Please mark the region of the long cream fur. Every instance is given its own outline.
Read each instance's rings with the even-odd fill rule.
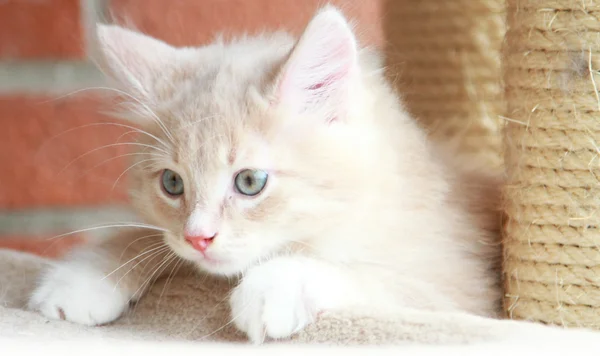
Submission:
[[[130,172],[132,205],[157,232],[147,229],[121,234],[102,244],[74,252],[69,258],[47,271],[30,304],[48,316],[91,325],[114,321],[127,307],[129,301],[140,297],[150,281],[170,271],[166,261],[179,259],[201,271],[218,276],[240,277],[230,299],[233,323],[254,342],[287,337],[315,320],[320,312],[358,306],[400,310],[407,308],[461,311],[495,317],[500,309],[498,181],[432,143],[405,110],[384,77],[380,61],[375,52],[360,47],[342,13],[328,6],[317,13],[299,40],[282,33],[242,38],[228,42],[219,41],[199,48],[175,48],[156,39],[115,26],[98,26],[102,68],[118,82],[126,100],[126,116],[142,127],[139,142],[144,144]],[[234,174],[249,167],[269,172],[266,188],[256,197],[241,196],[233,187]],[[218,235],[203,255],[184,240],[185,227],[217,230]],[[166,168],[181,174],[186,192],[179,198],[168,197],[160,188],[160,173]]]

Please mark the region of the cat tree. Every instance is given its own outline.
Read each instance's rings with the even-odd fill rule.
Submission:
[[[450,137],[462,152],[483,160],[498,169],[502,162],[501,147],[502,143],[500,114],[504,111],[500,75],[501,62],[499,54],[505,32],[504,9],[504,0],[401,0],[386,2],[388,7],[384,9],[384,31],[388,44],[386,48],[387,67],[398,90],[404,97],[408,110],[426,126],[433,137],[444,139]]]
[[[393,2],[390,17],[395,21],[386,24],[387,37],[393,39],[389,47],[390,66],[399,65],[401,80],[397,85],[405,95],[410,109],[435,136],[459,138],[461,151],[483,158],[493,167],[499,167],[504,158],[508,181],[505,188],[504,254],[505,308],[508,317],[558,325],[600,328],[600,74],[600,0],[439,0]]]
[[[507,31],[503,55],[507,123],[505,133],[505,153],[508,181],[505,191],[507,220],[505,226],[505,243],[506,309],[510,317],[571,326],[600,327],[600,139],[600,96],[597,89],[600,84],[600,2],[595,0],[507,0]]]

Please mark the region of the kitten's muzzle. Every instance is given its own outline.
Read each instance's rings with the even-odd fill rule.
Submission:
[[[218,234],[216,233],[212,236],[201,236],[203,235],[195,236],[190,236],[186,234],[185,236],[185,240],[195,249],[203,253],[206,251]]]

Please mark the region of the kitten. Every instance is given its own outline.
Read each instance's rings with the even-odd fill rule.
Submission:
[[[412,308],[466,312],[493,317],[500,311],[499,256],[499,181],[455,160],[454,154],[429,143],[425,134],[407,114],[384,77],[381,63],[375,52],[359,47],[350,25],[337,9],[325,6],[311,21],[298,41],[280,32],[195,48],[175,48],[156,39],[115,26],[102,25],[97,28],[102,65],[128,95],[128,116],[139,124],[141,148],[131,171],[131,200],[135,209],[159,231],[144,229],[120,234],[94,247],[77,250],[45,273],[29,304],[50,318],[60,318],[92,326],[116,320],[128,307],[128,301],[140,299],[150,281],[166,273],[165,262],[178,256],[204,272],[222,276],[242,276],[229,301],[233,323],[254,342],[287,337],[314,321],[319,312],[344,308],[375,306],[391,311]]]

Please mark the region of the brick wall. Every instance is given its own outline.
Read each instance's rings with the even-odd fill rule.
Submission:
[[[127,166],[127,159],[117,157],[127,151],[126,147],[116,145],[126,130],[115,126],[98,124],[116,122],[100,113],[103,104],[93,91],[84,89],[102,85],[103,79],[86,58],[90,36],[94,33],[92,23],[110,18],[132,25],[142,31],[176,45],[199,45],[207,42],[218,32],[228,35],[280,28],[298,33],[323,1],[317,0],[46,0],[29,1],[10,0],[0,2],[0,116],[3,128],[0,132],[0,231],[0,246],[56,254],[56,242],[40,238],[32,240],[31,236],[48,236],[81,226],[94,220],[94,216],[114,211],[113,215],[102,215],[105,219],[123,215],[115,208],[127,204],[123,181],[115,185],[115,181]],[[360,24],[359,36],[363,42],[380,46],[384,43],[380,24],[383,0],[339,0],[331,2],[341,7],[346,14]],[[66,246],[72,244],[76,239],[61,239]]]

